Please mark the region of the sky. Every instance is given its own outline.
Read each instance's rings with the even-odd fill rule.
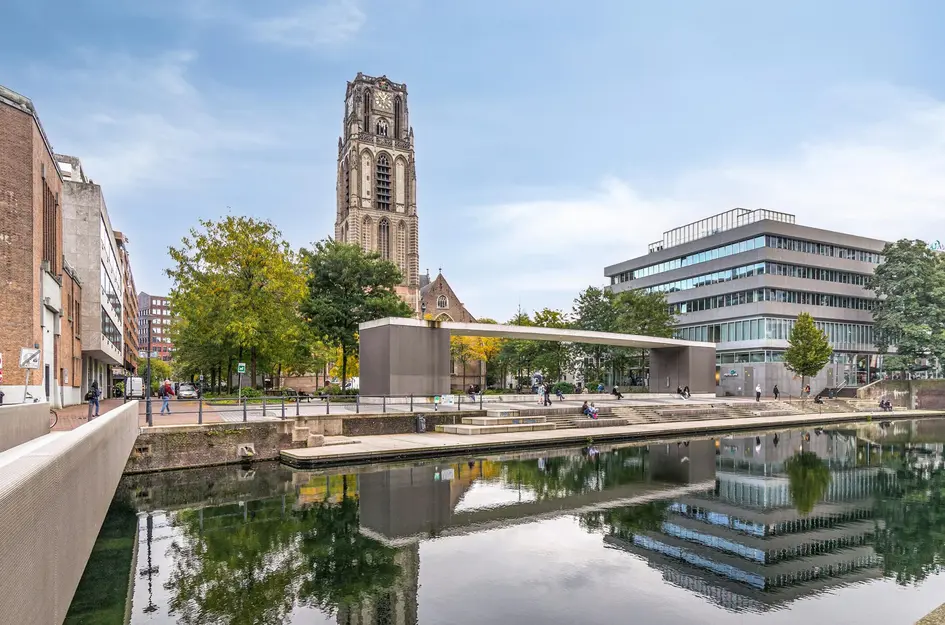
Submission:
[[[606,284],[602,268],[644,253],[668,229],[736,207],[770,209],[796,214],[798,223],[886,239],[945,239],[945,4],[934,0],[842,0],[822,1],[692,0],[480,0],[474,3],[439,0],[164,0],[160,2],[3,0],[0,83],[32,99],[55,151],[80,157],[88,175],[103,187],[113,227],[128,234],[137,288],[156,294],[169,290],[167,249],[203,220],[243,214],[272,221],[297,248],[334,234],[337,143],[342,127],[346,82],[361,72],[407,84],[416,147],[421,270],[442,271],[472,315],[507,320],[519,309],[570,308],[580,289]]]

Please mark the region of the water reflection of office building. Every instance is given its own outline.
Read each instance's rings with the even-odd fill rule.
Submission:
[[[667,503],[664,518],[658,529],[635,531],[611,526],[606,544],[635,553],[662,572],[665,580],[707,597],[728,609],[763,611],[836,585],[854,583],[879,577],[881,560],[872,547],[874,528],[872,494],[880,487],[879,467],[857,467],[857,441],[853,435],[842,432],[795,432],[747,437],[732,437],[719,440],[714,458],[716,485],[714,491],[677,498]],[[798,511],[793,500],[789,474],[791,459],[804,452],[820,463],[830,479],[808,514]]]

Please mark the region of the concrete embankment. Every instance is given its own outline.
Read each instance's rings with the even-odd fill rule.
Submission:
[[[585,445],[590,438],[595,442],[636,441],[684,438],[688,436],[703,436],[733,432],[747,432],[779,428],[810,427],[841,423],[919,419],[945,416],[944,411],[902,411],[898,412],[819,414],[721,419],[665,423],[655,423],[614,427],[596,428],[592,430],[572,429],[462,436],[434,433],[389,435],[362,437],[356,442],[349,444],[282,450],[281,461],[293,467],[303,468],[415,458],[440,457],[468,453],[482,453],[544,447]]]
[[[55,625],[63,622],[138,433],[137,402],[132,402],[107,413],[87,424],[68,432],[58,432],[39,437],[0,454],[0,608],[0,623],[23,625]],[[45,417],[48,430],[48,406]]]

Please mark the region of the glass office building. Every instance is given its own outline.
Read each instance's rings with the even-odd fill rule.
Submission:
[[[885,241],[798,225],[791,214],[762,210],[735,209],[665,232],[662,240],[649,245],[649,254],[604,268],[614,292],[633,289],[663,292],[677,319],[677,337],[717,343],[719,394],[750,396],[759,383],[768,395],[776,383],[784,394],[798,394],[801,382],[783,368],[783,354],[797,314],[808,311],[828,336],[834,348],[833,360],[810,384],[815,392],[827,387],[862,385],[875,379],[881,364],[875,345],[872,312],[876,299],[866,285],[876,266],[881,262]]]

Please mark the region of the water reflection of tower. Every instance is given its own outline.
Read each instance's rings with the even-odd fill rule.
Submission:
[[[418,608],[417,597],[419,586],[419,542],[399,548],[393,562],[400,568],[400,574],[394,586],[377,593],[354,604],[339,606],[336,620],[339,625],[416,625],[418,621]]]
[[[872,495],[880,484],[878,467],[856,467],[856,438],[843,432],[784,432],[777,436],[731,437],[720,440],[715,465],[717,484],[715,491],[675,498],[667,507],[665,517],[658,527],[645,529],[612,527],[606,542],[612,546],[640,555],[669,582],[702,595],[731,610],[763,611],[835,585],[878,578],[880,560],[871,545],[874,531]],[[829,472],[830,481],[808,515],[798,511],[792,501],[790,480],[786,472],[786,462],[799,451],[810,452]]]

